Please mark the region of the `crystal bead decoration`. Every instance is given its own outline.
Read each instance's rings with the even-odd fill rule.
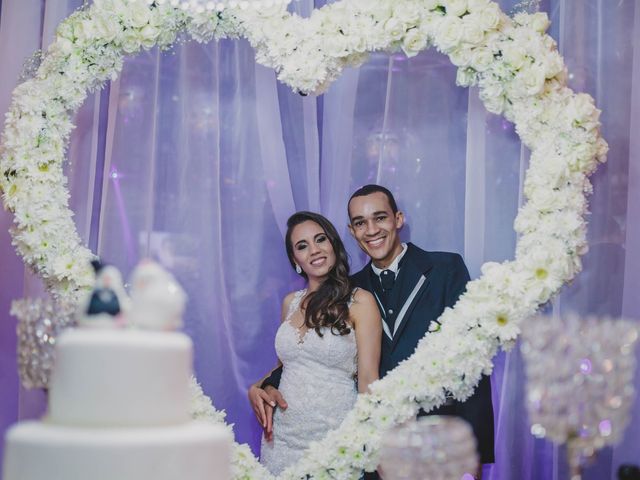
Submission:
[[[17,337],[18,341],[17,350],[18,369],[21,382],[25,388],[47,388],[54,361],[54,348],[58,335],[66,328],[73,325],[74,320],[73,316],[74,306],[60,303],[50,299],[21,299],[12,303],[11,314],[18,318],[17,331]]]
[[[521,350],[525,360],[527,400],[527,406],[532,434],[537,437],[546,438],[557,444],[566,444],[572,480],[580,480],[582,469],[598,450],[619,440],[628,422],[634,394],[633,381],[635,366],[634,346],[638,338],[638,330],[632,322],[618,319],[589,317],[581,318],[576,315],[569,315],[562,318],[540,317],[532,319],[524,325]]]
[[[472,478],[478,467],[478,456],[476,450],[476,442],[469,424],[464,420],[450,416],[430,416],[421,418],[390,430],[382,439],[380,466],[384,480],[413,480],[417,479],[446,480],[465,478],[466,473]]]

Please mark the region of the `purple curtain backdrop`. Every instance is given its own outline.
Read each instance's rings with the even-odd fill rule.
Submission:
[[[365,183],[379,182],[394,190],[409,222],[402,235],[427,249],[456,251],[463,254],[473,277],[478,275],[482,262],[512,259],[516,237],[511,226],[522,196],[521,188],[528,157],[509,123],[485,111],[474,90],[455,87],[455,68],[439,53],[431,50],[409,60],[400,55],[375,54],[362,68],[349,70],[321,97],[299,97],[277,81],[273,72],[254,63],[252,49],[245,41],[222,41],[205,45],[182,42],[166,53],[154,49],[128,59],[119,78],[88,99],[77,115],[67,169],[77,227],[84,240],[98,254],[128,274],[141,257],[152,256],[171,269],[190,294],[185,329],[195,342],[195,373],[218,408],[225,408],[239,440],[257,448],[260,433],[246,400],[246,388],[276,363],[273,342],[282,296],[300,285],[286,259],[282,238],[286,218],[297,209],[312,209],[326,214],[346,238],[346,202],[353,189]],[[640,239],[640,191],[640,142],[632,133],[640,130],[640,35],[640,7],[635,0],[541,0],[541,7],[552,17],[551,35],[557,40],[570,71],[572,88],[592,94],[603,111],[603,132],[611,147],[608,163],[595,174],[590,223],[591,250],[584,259],[585,271],[552,305],[555,312],[573,311],[640,318],[638,295]],[[562,451],[530,436],[523,400],[524,374],[518,349],[498,356],[492,381],[495,405],[498,461],[484,476],[492,480],[550,480],[567,478]],[[15,320],[7,314],[11,299],[43,292],[38,280],[27,274],[9,244],[10,215],[0,211],[0,433],[15,420],[40,416],[44,407],[43,393],[19,389],[15,361]],[[57,23],[82,4],[81,0],[1,0],[0,5],[0,114],[6,111],[25,58],[50,43]],[[584,477],[588,480],[614,478],[617,464],[640,460],[640,402],[636,402],[632,423],[621,445],[603,451]],[[355,271],[366,261],[351,239],[345,238]],[[326,2],[299,0],[290,7],[303,15]],[[510,12],[518,0],[500,0],[503,10]]]

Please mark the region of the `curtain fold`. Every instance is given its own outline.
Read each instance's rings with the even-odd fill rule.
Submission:
[[[75,219],[80,235],[104,260],[118,266],[127,277],[139,259],[150,256],[173,272],[189,294],[184,330],[194,339],[196,375],[218,408],[224,408],[240,442],[248,442],[257,453],[261,431],[246,400],[246,389],[277,364],[273,342],[280,318],[280,302],[286,293],[302,285],[288,263],[283,242],[286,220],[295,210],[310,209],[327,215],[344,238],[354,272],[367,262],[348,233],[346,205],[351,192],[365,183],[379,182],[393,190],[408,221],[401,237],[427,249],[463,253],[473,278],[478,276],[483,262],[512,260],[516,238],[512,224],[523,198],[522,185],[529,158],[510,123],[485,111],[475,90],[455,87],[456,70],[445,57],[432,49],[409,59],[401,54],[374,53],[361,68],[347,70],[322,97],[302,97],[277,81],[275,72],[254,63],[254,52],[245,40],[206,43],[182,42],[165,52],[154,49],[127,59],[120,77],[88,98],[77,114],[66,167]],[[592,94],[602,111],[603,132],[610,145],[609,162],[594,175],[589,234],[592,249],[584,258],[584,272],[558,297],[553,312],[640,317],[640,302],[636,293],[640,278],[640,142],[635,135],[640,125],[640,8],[634,0],[542,0],[540,6],[553,20],[549,33],[557,40],[570,72],[571,88]],[[496,464],[485,472],[485,480],[547,480],[567,478],[564,451],[531,436],[526,416],[523,361],[517,348],[496,358],[492,386],[496,416]],[[41,392],[20,392],[15,374],[15,320],[7,316],[10,300],[23,294],[39,295],[42,287],[15,259],[7,232],[11,215],[0,211],[0,361],[1,429],[19,416],[37,417],[45,406]],[[0,114],[6,111],[24,59],[52,40],[57,23],[83,3],[79,0],[2,0],[0,20]],[[585,474],[585,480],[614,479],[618,464],[640,459],[640,401],[636,401],[631,426],[620,445],[602,452]],[[326,1],[295,1],[289,7],[304,17]],[[505,13],[523,2],[499,0]]]

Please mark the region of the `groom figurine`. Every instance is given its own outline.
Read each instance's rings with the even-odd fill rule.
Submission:
[[[452,307],[464,291],[470,278],[466,267],[460,255],[446,252],[427,252],[410,243],[405,244],[400,241],[399,232],[404,223],[403,213],[398,210],[394,197],[388,189],[378,185],[367,185],[354,192],[349,201],[348,207],[350,232],[361,248],[372,259],[366,266],[352,277],[354,285],[370,291],[376,298],[383,322],[383,330],[380,369],[380,378],[414,353],[419,341],[429,330],[430,325],[438,319],[446,307]],[[488,376],[483,376],[473,395],[463,403],[452,400],[427,414],[454,415],[469,421],[476,438],[481,463],[494,463],[494,431],[490,381]],[[286,402],[277,389],[282,371],[279,367],[259,386],[253,386],[249,391],[249,397],[257,417],[262,417],[267,439],[272,434],[271,425],[273,407],[286,408]],[[367,474],[366,478],[378,478],[375,474]]]

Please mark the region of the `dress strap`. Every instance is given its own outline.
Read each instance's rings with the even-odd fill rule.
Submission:
[[[301,289],[303,290],[296,291],[292,300],[289,306],[285,321],[289,321],[294,312],[300,307],[300,304],[306,293],[306,289]]]

